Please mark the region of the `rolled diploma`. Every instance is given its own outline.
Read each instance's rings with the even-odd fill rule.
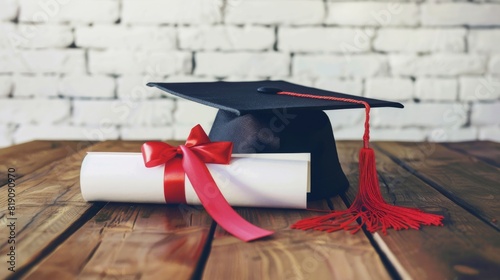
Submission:
[[[309,154],[275,154],[274,159],[272,154],[233,155],[230,165],[218,164],[206,164],[209,170],[223,195],[231,206],[286,208],[306,208],[306,198],[309,187],[310,174],[309,167]],[[164,165],[151,168],[145,168],[142,153],[112,153],[92,152],[87,154],[82,163],[80,178],[81,189],[83,198],[87,201],[102,201],[148,203],[165,203],[163,187]],[[201,204],[188,178],[185,176],[185,194],[187,204],[197,205]]]

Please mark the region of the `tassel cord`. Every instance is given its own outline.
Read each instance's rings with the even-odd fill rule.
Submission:
[[[292,225],[292,228],[306,230],[312,229],[331,232],[343,229],[353,234],[358,232],[364,225],[368,231],[373,232],[380,230],[386,235],[388,227],[396,230],[407,229],[419,229],[421,225],[442,225],[443,216],[425,213],[419,209],[397,206],[386,203],[381,193],[376,168],[374,151],[369,146],[370,133],[369,121],[370,105],[365,101],[348,98],[343,98],[299,93],[282,91],[277,94],[303,98],[307,98],[336,101],[362,104],[365,108],[365,128],[363,138],[363,146],[360,151],[359,158],[359,185],[358,192],[352,204],[347,210],[333,211],[323,216],[303,219]]]

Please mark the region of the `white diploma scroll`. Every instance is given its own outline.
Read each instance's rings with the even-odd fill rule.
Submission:
[[[206,164],[209,170],[223,195],[231,206],[256,207],[287,208],[295,208],[302,209],[306,208],[307,194],[310,189],[310,154],[233,154],[230,164]],[[166,203],[164,197],[164,165],[151,168],[145,168],[142,153],[125,153],[91,152],[84,158],[81,169],[80,182],[83,198],[87,201],[100,201],[146,203]],[[201,204],[188,178],[185,176],[185,195],[187,204],[197,205]]]

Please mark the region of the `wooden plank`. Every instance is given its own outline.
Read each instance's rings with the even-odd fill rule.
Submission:
[[[212,223],[211,218],[199,207],[180,205],[169,206],[165,205],[129,204],[109,203],[66,240],[59,245],[54,251],[35,266],[26,274],[25,278],[30,279],[96,279],[136,279],[140,278],[151,279],[163,278],[170,279],[187,279],[192,276],[203,257],[204,249],[210,238],[209,230]],[[120,142],[112,148],[108,147],[99,149],[101,151],[137,151],[140,143],[132,144],[125,142]],[[79,201],[73,197],[68,197],[69,201]]]
[[[206,243],[209,239],[209,229],[212,221],[203,211],[193,207],[183,206],[149,205],[139,204],[135,205],[110,203],[96,215],[64,242],[51,254],[29,272],[25,279],[175,279],[190,279],[199,261]]]
[[[16,270],[22,272],[24,268],[30,265],[42,256],[42,252],[51,246],[56,246],[59,239],[72,227],[77,226],[88,219],[86,215],[95,211],[99,204],[95,205],[84,202],[80,192],[79,183],[79,172],[82,160],[87,151],[116,151],[131,150],[131,146],[135,151],[140,147],[140,143],[125,143],[114,141],[110,141],[97,144],[63,159],[49,164],[19,179],[16,183],[16,210],[15,214],[16,222]],[[5,228],[8,222],[6,218],[11,216],[7,214],[7,200],[3,199],[0,202],[0,227]],[[5,256],[10,249],[7,238],[0,240],[0,254]],[[2,279],[8,276],[14,276],[6,269],[2,269],[0,273]],[[7,197],[7,188],[3,186],[0,190],[0,197]]]
[[[407,230],[399,231],[389,230],[386,236],[376,233],[373,237],[403,279],[496,279],[500,273],[500,235],[497,231],[466,211],[418,178],[397,164],[379,150],[376,151],[378,173],[383,195],[387,201],[397,205],[409,207],[417,207],[428,212],[445,215],[444,227],[438,227],[428,226],[418,230]],[[340,160],[344,171],[351,183],[351,187],[348,191],[347,196],[348,200],[352,201],[357,191],[358,177],[358,170],[357,163],[352,159],[357,159],[361,143],[345,142],[339,142],[338,147]],[[383,143],[389,152],[395,152],[390,147],[397,147],[397,143]],[[429,156],[429,161],[434,161],[440,158],[438,153]]]
[[[498,143],[487,141],[472,141],[470,142],[448,143],[444,143],[445,146],[449,148],[460,152],[466,154],[473,156],[485,162],[500,168],[500,143]]]
[[[260,209],[242,208],[237,210],[249,221],[259,226],[276,231],[274,235],[266,239],[248,243],[242,242],[219,229],[214,237],[210,254],[203,275],[203,279],[391,279],[376,252],[364,234],[352,235],[346,232],[327,233],[316,231],[307,231],[293,230],[289,228],[291,224],[303,218],[322,214],[315,212],[300,210],[270,209]],[[334,200],[335,208],[341,208],[343,204],[338,198]],[[326,203],[314,205],[316,209],[328,209]]]
[[[93,143],[82,141],[34,141],[1,149],[0,150],[0,186],[7,184],[8,169],[13,167],[16,171],[15,173],[17,178],[24,176],[31,173],[47,164],[71,155],[78,151],[90,146]]]
[[[497,200],[500,195],[500,168],[495,167],[473,158],[451,150],[439,144],[435,143],[420,144],[414,143],[381,143],[376,145],[400,164],[415,174],[445,195],[453,201],[482,219],[490,225],[500,231],[500,205]]]

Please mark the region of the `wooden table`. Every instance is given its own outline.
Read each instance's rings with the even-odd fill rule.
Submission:
[[[377,154],[377,162],[383,194],[389,202],[399,205],[416,207],[445,216],[445,227],[425,227],[420,230],[391,231],[386,235],[361,232],[355,235],[344,232],[327,233],[314,231],[289,230],[290,225],[301,218],[318,214],[313,212],[297,210],[239,208],[239,212],[253,224],[277,231],[271,238],[249,243],[241,242],[216,226],[202,208],[182,205],[162,205],[99,203],[86,203],[81,197],[79,185],[79,171],[82,159],[87,151],[139,151],[140,142],[110,141],[96,143],[61,141],[37,141],[0,149],[0,194],[1,260],[0,278],[43,279],[287,279],[500,279],[500,202],[500,144],[489,142],[472,142],[448,144],[380,142],[373,144]],[[315,208],[344,208],[354,197],[357,187],[357,152],[361,143],[353,142],[338,142],[338,148],[343,168],[352,186],[344,197],[309,204]],[[15,211],[12,216],[8,209],[9,177],[15,180]],[[9,271],[8,254],[15,251],[15,274]],[[9,226],[13,220],[15,225],[13,239]],[[10,249],[9,240],[15,240],[15,250]]]

